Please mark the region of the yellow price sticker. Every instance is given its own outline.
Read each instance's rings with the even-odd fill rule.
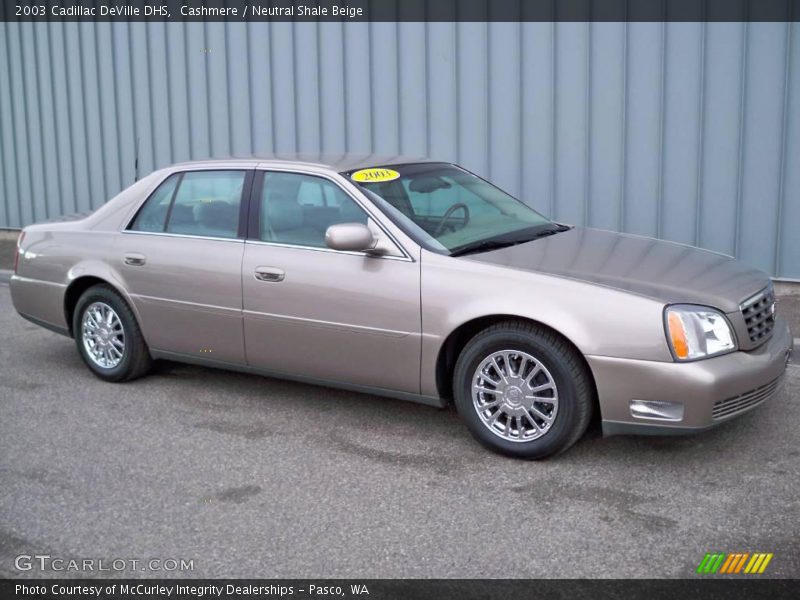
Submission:
[[[400,177],[400,174],[395,170],[384,168],[369,168],[357,171],[352,174],[351,179],[357,182],[363,183],[384,182],[391,181]]]

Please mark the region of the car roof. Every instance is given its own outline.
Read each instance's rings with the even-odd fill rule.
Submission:
[[[441,162],[422,157],[395,155],[345,153],[327,153],[319,154],[297,153],[279,153],[266,155],[257,155],[224,159],[213,159],[190,161],[176,164],[172,167],[191,166],[225,166],[240,165],[244,163],[267,167],[271,165],[287,167],[292,165],[322,167],[337,172],[350,171],[354,169],[390,165],[395,165],[425,162]]]

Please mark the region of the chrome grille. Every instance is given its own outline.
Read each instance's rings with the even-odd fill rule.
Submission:
[[[728,417],[757,405],[774,395],[777,391],[781,382],[781,377],[778,378],[767,384],[740,395],[716,402],[712,409],[712,418],[716,420]]]
[[[768,340],[772,333],[775,319],[774,312],[774,304],[775,300],[773,288],[770,286],[757,294],[745,301],[740,307],[745,323],[750,340],[754,345],[758,345]]]

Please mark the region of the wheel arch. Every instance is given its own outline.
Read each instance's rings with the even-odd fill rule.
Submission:
[[[74,313],[78,300],[85,291],[97,285],[104,285],[112,289],[121,296],[133,311],[135,316],[138,317],[132,304],[125,293],[110,281],[96,275],[83,275],[76,278],[69,283],[64,294],[64,315],[70,337],[74,337],[73,324],[73,319]]]
[[[453,397],[452,381],[456,363],[459,356],[469,341],[476,335],[487,328],[499,323],[513,321],[529,323],[548,330],[566,342],[574,351],[582,363],[588,375],[592,390],[593,407],[597,415],[600,409],[595,379],[591,368],[584,355],[575,343],[560,331],[542,322],[529,318],[511,314],[494,314],[474,318],[461,324],[450,333],[441,346],[437,355],[435,371],[436,385],[440,397],[451,402]]]

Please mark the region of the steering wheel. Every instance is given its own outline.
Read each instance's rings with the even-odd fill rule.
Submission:
[[[447,223],[448,220],[456,211],[460,209],[464,212],[462,228],[468,224],[470,219],[469,207],[463,203],[459,202],[449,207],[442,217],[432,237],[437,237],[442,231]]]

